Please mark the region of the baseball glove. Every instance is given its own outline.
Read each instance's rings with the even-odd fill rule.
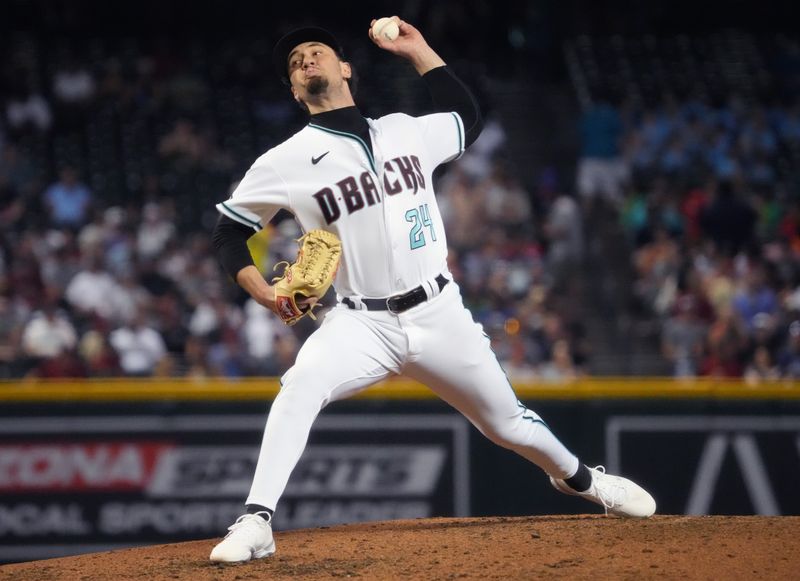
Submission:
[[[300,247],[295,263],[282,262],[276,265],[273,270],[285,264],[283,275],[273,278],[277,313],[287,325],[293,325],[307,314],[316,320],[312,311],[331,286],[341,257],[341,243],[336,235],[320,229],[316,229],[308,232],[298,240]],[[303,299],[317,299],[309,302]]]

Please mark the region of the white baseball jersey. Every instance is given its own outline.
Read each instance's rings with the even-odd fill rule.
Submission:
[[[247,504],[275,508],[291,474],[304,449],[316,414],[330,402],[346,398],[393,374],[403,374],[428,385],[436,394],[459,410],[485,434],[557,476],[566,477],[576,472],[579,461],[550,431],[540,418],[518,401],[491,348],[490,340],[464,307],[455,280],[441,287],[431,282],[447,270],[447,242],[432,185],[432,173],[439,164],[457,158],[464,150],[464,132],[461,118],[456,113],[441,113],[415,118],[400,113],[368,121],[373,154],[359,136],[312,124],[258,158],[228,200],[216,206],[223,214],[258,231],[282,208],[292,211],[304,231],[321,228],[336,234],[342,240],[342,258],[334,285],[341,297],[348,297],[327,312],[322,323],[304,343],[293,366],[281,378],[281,390],[270,411]],[[355,307],[358,298],[381,298],[404,293],[423,284],[427,300],[400,313]]]
[[[443,225],[432,187],[432,173],[437,166],[460,156],[464,149],[464,131],[461,119],[456,113],[438,113],[420,117],[393,114],[374,120],[368,119],[374,157],[365,143],[356,135],[330,129],[311,123],[284,142],[270,150],[257,159],[228,200],[217,205],[219,212],[258,231],[283,207],[294,214],[304,232],[320,228],[336,234],[342,242],[342,259],[333,285],[339,294],[345,296],[384,297],[405,292],[446,272],[447,244]]]

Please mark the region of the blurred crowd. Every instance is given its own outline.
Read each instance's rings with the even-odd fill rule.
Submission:
[[[576,186],[587,207],[602,202],[613,208],[628,239],[631,291],[627,309],[635,315],[642,339],[656,339],[661,356],[675,376],[745,377],[749,382],[797,378],[800,371],[800,222],[800,41],[795,34],[759,34],[731,28],[695,35],[638,33],[600,37],[583,36],[568,44],[567,55],[578,96],[584,106],[581,127],[583,150],[577,167]]]
[[[677,39],[670,47],[674,68],[647,76],[661,56],[657,42],[644,42],[651,55],[637,62],[632,44],[613,38],[608,46],[586,42],[566,52],[576,89],[584,109],[580,124],[582,148],[575,172],[574,197],[563,177],[546,168],[535,181],[522,183],[508,157],[509,139],[482,84],[489,73],[483,68],[466,72],[488,115],[483,134],[462,158],[435,177],[450,248],[450,265],[467,303],[492,340],[494,350],[512,380],[568,381],[588,372],[593,357],[586,327],[592,294],[585,268],[597,229],[597,206],[609,207],[627,236],[626,248],[602,256],[610,264],[621,259],[633,267],[629,311],[658,339],[660,355],[676,376],[706,375],[760,379],[795,378],[800,372],[800,111],[795,88],[779,93],[758,93],[769,85],[752,38],[737,33],[709,53],[702,40]],[[255,36],[213,44],[194,37],[175,42],[164,37],[80,41],[14,34],[0,48],[0,378],[144,376],[190,377],[280,375],[291,365],[302,342],[318,325],[309,319],[290,329],[252,301],[222,272],[209,245],[218,201],[224,199],[255,158],[303,125],[306,119],[268,69],[270,42]],[[363,88],[357,99],[366,115],[376,116],[398,109],[417,115],[430,110],[423,84],[394,61],[355,50]],[[249,243],[257,264],[268,278],[275,263],[295,256],[298,226],[283,212]],[[705,53],[745,61],[749,69],[709,60],[685,75],[686,65]],[[784,78],[799,78],[800,58],[780,58]],[[781,55],[800,54],[788,39]],[[731,86],[712,83],[720,69]],[[640,90],[623,90],[640,78]]]
[[[583,218],[577,199],[559,189],[557,176],[546,170],[532,189],[525,188],[497,152],[503,147],[504,134],[500,125],[490,119],[480,138],[440,181],[437,194],[448,235],[450,268],[461,287],[465,302],[492,340],[494,350],[509,377],[521,381],[569,381],[586,373],[589,349],[584,328],[580,268],[584,249]]]
[[[635,309],[642,318],[652,320],[660,338],[662,355],[671,363],[674,376],[744,377],[751,382],[800,377],[800,208],[796,161],[800,156],[800,101],[765,101],[733,95],[715,104],[701,94],[682,99],[668,95],[660,102],[637,106],[628,102],[613,103],[602,94],[584,114],[583,128],[588,146],[579,168],[578,183],[584,199],[594,201],[600,196],[617,209],[633,250]]]
[[[301,344],[318,323],[306,320],[291,329],[250,299],[220,270],[210,245],[210,232],[216,218],[215,203],[227,197],[234,183],[261,152],[282,140],[305,121],[288,94],[265,67],[268,45],[260,39],[211,50],[192,44],[178,46],[160,38],[148,46],[131,40],[115,45],[99,42],[77,51],[71,43],[44,44],[24,35],[5,45],[0,107],[0,378],[108,377],[123,376],[201,377],[276,376],[290,367]],[[505,132],[497,120],[490,120],[482,137],[464,158],[440,176],[438,186],[451,240],[451,267],[468,303],[492,337],[495,349],[512,378],[568,379],[580,375],[586,355],[571,304],[570,273],[575,271],[583,247],[579,207],[571,197],[559,194],[552,178],[543,177],[533,197],[519,182],[504,158]],[[292,217],[282,214],[250,242],[252,254],[267,277],[275,263],[295,256],[298,231]],[[374,73],[361,62],[362,78]]]

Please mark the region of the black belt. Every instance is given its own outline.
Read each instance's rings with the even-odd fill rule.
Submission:
[[[378,311],[389,311],[394,314],[399,314],[420,304],[426,301],[428,297],[422,285],[421,285],[405,293],[385,298],[363,298],[359,300],[367,310]],[[440,291],[448,284],[449,280],[440,273],[435,279]],[[346,296],[341,302],[351,309],[357,309],[356,303]]]

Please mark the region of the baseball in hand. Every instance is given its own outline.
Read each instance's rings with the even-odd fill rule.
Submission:
[[[399,36],[399,27],[396,21],[388,17],[382,17],[375,22],[372,28],[372,33],[374,38],[379,38],[384,40],[393,41]]]

